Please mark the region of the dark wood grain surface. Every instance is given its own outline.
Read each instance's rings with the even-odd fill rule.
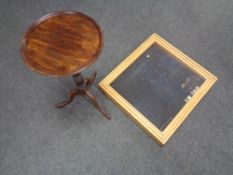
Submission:
[[[27,65],[33,70],[42,74],[52,76],[58,76],[73,75],[80,72],[86,68],[96,60],[101,51],[102,47],[102,36],[101,31],[99,27],[94,20],[87,16],[79,12],[67,11],[65,12],[58,12],[46,15],[35,22],[28,30],[25,34],[23,39],[21,43],[21,53],[24,60]]]

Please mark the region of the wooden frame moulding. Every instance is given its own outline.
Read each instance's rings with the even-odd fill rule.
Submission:
[[[217,80],[217,77],[215,76],[193,60],[185,54],[179,50],[162,38],[157,34],[154,33],[135,50],[123,61],[109,74],[102,80],[99,84],[100,89],[115,103],[125,112],[129,115],[131,119],[135,121],[141,128],[151,136],[153,140],[163,146],[174,133],[178,127],[182,124],[189,114],[202,98],[204,96]],[[132,64],[152,45],[155,44],[161,47],[174,56],[174,58],[182,63],[190,69],[195,72],[199,75],[204,78],[204,82],[191,98],[181,109],[174,117],[169,123],[163,131],[159,129],[153,124],[139,111],[111,86],[111,83],[116,79]]]

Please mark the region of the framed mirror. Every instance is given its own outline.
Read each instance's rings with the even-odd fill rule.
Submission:
[[[190,58],[162,38],[158,34],[153,34],[144,42],[119,65],[105,78],[98,84],[101,90],[122,109],[157,142],[161,145],[165,144],[175,131],[183,122],[188,115],[215,82],[218,79],[212,74]]]

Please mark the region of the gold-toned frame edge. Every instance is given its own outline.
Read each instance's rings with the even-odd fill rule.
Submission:
[[[163,139],[162,132],[153,124],[142,114],[133,106],[123,97],[114,89],[109,85],[103,84],[99,84],[99,85],[101,89],[104,93],[107,96],[116,104],[123,110],[123,112],[127,113],[130,118],[145,131],[158,143],[161,145],[163,145]]]
[[[184,121],[188,115],[198,103],[202,98],[209,90],[217,80],[217,77],[215,76],[182,52],[169,43],[158,35],[154,33],[146,40],[125,59],[104,78],[99,84],[100,89],[114,102],[122,108],[130,117],[132,119],[150,135],[155,141],[161,145],[164,145],[177,129]],[[153,124],[142,114],[117,92],[112,88],[110,84],[118,77],[133,63],[140,57],[140,55],[144,53],[152,44],[157,44],[170,53],[178,60],[182,62],[185,66],[191,69],[205,79],[205,81],[193,96],[190,101],[185,104],[163,131],[160,130]]]

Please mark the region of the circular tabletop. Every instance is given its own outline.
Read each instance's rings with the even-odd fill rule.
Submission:
[[[57,12],[49,14],[39,19],[34,23],[32,25],[25,34],[21,44],[20,50],[24,61],[31,69],[44,75],[53,76],[60,76],[73,75],[79,73],[90,65],[95,62],[102,49],[102,43],[103,45],[101,30],[97,23],[92,19],[86,15],[79,12],[67,11],[62,12]]]

